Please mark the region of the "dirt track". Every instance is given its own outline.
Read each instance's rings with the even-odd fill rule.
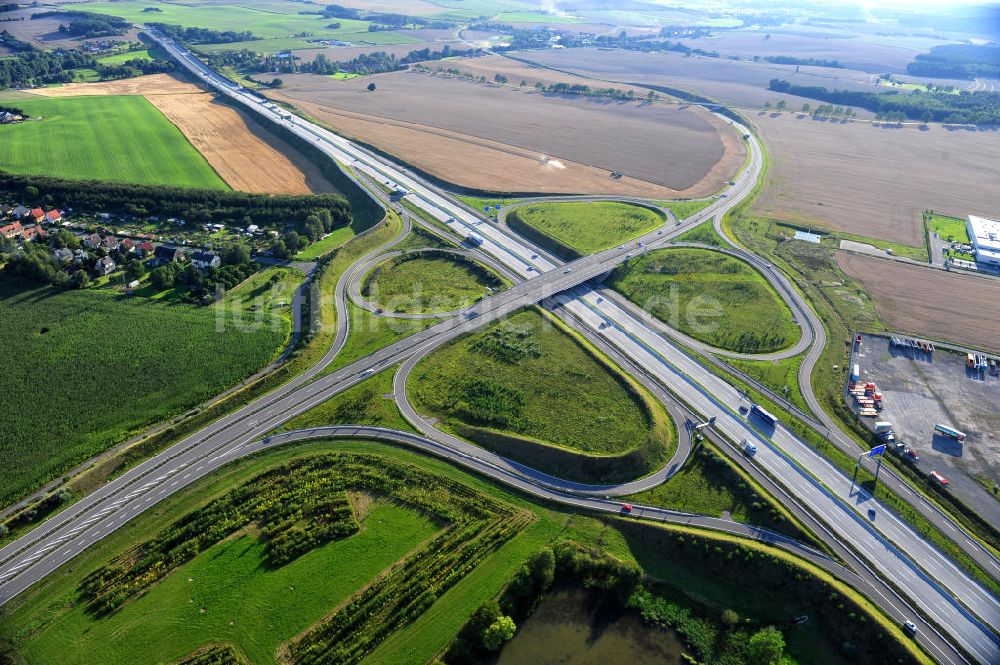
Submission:
[[[336,191],[315,166],[284,142],[274,137],[234,108],[216,102],[213,95],[169,75],[161,74],[118,81],[93,84],[80,83],[34,91],[47,96],[119,95],[143,95],[165,115],[205,157],[218,174],[235,190],[251,192],[301,194]]]
[[[1000,281],[908,265],[895,261],[845,252],[836,253],[837,264],[845,273],[861,281],[875,301],[879,315],[891,329],[939,340],[947,341],[1000,352]]]
[[[520,91],[427,74],[400,72],[366,79],[340,82],[314,76],[288,76],[284,88],[269,95],[289,102],[345,134],[389,152],[439,178],[469,188],[510,191],[594,193],[643,195],[654,197],[699,197],[716,191],[743,162],[743,143],[720,121],[702,111],[671,105],[604,101]],[[379,87],[370,94],[363,89],[369,80]],[[620,181],[609,178],[611,170],[626,174]]]

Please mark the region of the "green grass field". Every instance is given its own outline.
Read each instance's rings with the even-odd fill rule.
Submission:
[[[352,239],[356,234],[353,226],[346,226],[335,230],[323,238],[309,245],[293,257],[298,261],[311,261],[320,258],[341,247]]]
[[[2,505],[77,463],[125,439],[129,434],[193,406],[260,369],[279,351],[291,328],[285,319],[264,315],[264,326],[244,332],[230,319],[219,333],[216,328],[219,309],[156,302],[143,298],[127,298],[100,290],[62,291],[46,288],[25,289],[5,278],[0,278],[0,335],[8,346],[0,364],[0,393],[18,401],[23,407],[9,410],[4,417],[4,435],[0,440],[0,501]]]
[[[252,312],[258,317],[282,316],[291,327],[293,319],[292,303],[296,292],[305,278],[304,274],[296,268],[275,266],[267,268],[256,273],[227,293],[222,301],[216,304],[216,308],[223,307],[230,311],[241,311]]]
[[[233,644],[255,663],[273,663],[277,646],[325,615],[402,556],[417,549],[439,527],[406,506],[374,500],[357,534],[316,548],[291,563],[272,569],[263,564],[263,549],[254,531],[213,545],[115,613],[101,619],[85,612],[76,592],[81,579],[116,556],[263,471],[305,456],[344,453],[374,454],[387,462],[415,464],[420,471],[447,479],[531,513],[534,521],[472,569],[410,622],[396,630],[361,662],[366,664],[419,665],[441,653],[475,609],[499,595],[523,562],[543,545],[569,540],[597,549],[643,569],[652,579],[673,586],[672,599],[714,624],[723,609],[732,608],[753,625],[781,624],[788,613],[812,613],[819,609],[803,599],[800,591],[816,572],[797,567],[789,556],[778,554],[768,578],[799,579],[799,583],[770,585],[766,600],[754,591],[756,581],[732,567],[705,562],[663,541],[672,533],[695,539],[705,535],[685,528],[666,530],[612,517],[592,517],[541,506],[436,459],[379,443],[360,441],[317,441],[274,450],[229,465],[120,528],[0,610],[0,642],[7,641],[29,664],[101,662],[109,665],[171,662],[207,643]],[[818,653],[825,663],[846,663],[820,631],[789,632],[786,665],[813,662]],[[776,555],[772,548],[752,545],[758,561]],[[857,599],[846,587],[835,585],[829,590]],[[712,549],[692,539],[693,552]],[[725,546],[733,539],[720,535],[713,542]]]
[[[619,245],[655,229],[664,223],[662,215],[651,209],[635,205],[615,202],[563,202],[531,204],[517,209],[508,216],[508,220],[517,231],[521,227],[527,227],[534,235],[551,240],[548,247],[567,258],[592,253]]]
[[[802,355],[780,360],[748,360],[737,358],[726,358],[725,361],[766,386],[779,395],[783,396],[797,406],[808,413],[809,409],[802,394],[798,379],[798,372],[802,359]]]
[[[716,247],[722,247],[725,245],[724,241],[715,230],[711,221],[705,221],[682,233],[677,239],[680,242],[684,242],[699,243]]]
[[[392,428],[405,431],[415,431],[403,417],[391,396],[393,392],[393,376],[397,368],[393,367],[382,371],[285,423],[279,430],[286,431],[330,425],[361,424]]]
[[[439,417],[447,424],[457,422],[490,426],[590,453],[619,453],[632,448],[647,436],[649,426],[642,407],[599,362],[535,309],[520,311],[501,323],[491,325],[483,332],[464,337],[430,354],[415,369],[410,378],[409,394],[418,411]],[[481,397],[470,383],[488,382]],[[568,413],[576,414],[572,419],[564,416]]]
[[[138,59],[141,60],[153,60],[148,50],[130,51],[119,53],[98,58],[98,63],[105,65],[113,65],[122,64],[129,61]]]
[[[801,532],[784,517],[777,507],[752,488],[746,481],[714,447],[699,444],[681,469],[664,484],[630,497],[634,502],[698,514],[721,516],[727,511],[733,520],[778,530],[805,541]]]
[[[251,6],[234,2],[199,1],[180,3],[143,0],[116,0],[81,3],[80,10],[122,17],[137,23],[155,22],[225,31],[248,31],[260,39],[243,42],[197,45],[200,50],[210,51],[240,50],[244,48],[260,53],[270,53],[292,49],[317,48],[308,40],[333,39],[355,43],[386,44],[420,43],[421,38],[392,31],[368,32],[371,21],[336,18],[327,18],[314,14],[302,14],[303,3],[279,0],[255,3]],[[338,22],[341,26],[335,30],[326,27]],[[143,11],[148,8],[156,8],[160,11]]]
[[[700,201],[694,200],[657,201],[658,204],[670,210],[678,220],[683,220],[692,215],[702,210],[713,203],[714,199]]]
[[[260,38],[289,37],[305,32],[313,33],[318,37],[340,33],[366,31],[370,22],[346,19],[326,19],[318,15],[300,15],[302,3],[284,2],[254,3],[252,7],[236,3],[181,3],[126,0],[112,2],[89,2],[79,5],[80,10],[123,17],[136,23],[155,22],[225,31],[249,31]],[[337,21],[342,25],[339,30],[327,30],[324,26]],[[161,11],[143,11],[151,6]]]
[[[24,655],[30,662],[107,663],[161,662],[176,659],[211,641],[237,644],[253,663],[272,663],[277,645],[324,616],[334,606],[431,535],[435,529],[433,523],[412,510],[376,502],[363,522],[363,530],[355,536],[325,545],[274,571],[264,565],[264,546],[256,537],[246,535],[215,545],[177,573],[166,578],[153,593],[140,598],[112,616],[96,623],[81,604],[61,615],[57,624],[34,635]]]
[[[363,282],[362,295],[381,306],[388,312],[407,313],[437,313],[454,311],[469,306],[483,297],[487,287],[499,291],[504,284],[500,277],[484,266],[458,255],[430,253],[404,255],[392,258],[375,267]]]
[[[553,24],[562,23],[578,23],[584,20],[573,16],[568,16],[543,12],[521,11],[523,12],[505,12],[495,17],[495,20],[502,23],[538,23]]]
[[[141,184],[157,184],[212,189],[229,188],[178,129],[157,109],[142,96],[95,96],[86,97],[42,99],[18,101],[18,106],[31,116],[32,120],[0,128],[0,165],[9,172],[72,179],[90,179]]]
[[[655,251],[632,260],[616,269],[608,283],[615,289],[671,326],[694,338],[717,347],[747,353],[759,353],[779,350],[792,345],[800,335],[789,310],[762,275],[743,261],[712,250],[675,248]]]
[[[928,228],[933,232],[937,232],[942,239],[967,244],[971,243],[968,234],[968,229],[966,220],[938,214],[929,214],[927,222]]]
[[[328,373],[353,362],[405,337],[438,323],[439,319],[404,319],[379,316],[348,301],[348,314],[350,318],[350,328],[348,337],[342,350],[324,372]]]

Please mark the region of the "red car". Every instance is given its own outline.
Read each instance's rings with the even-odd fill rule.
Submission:
[[[627,503],[623,503],[621,508],[623,512],[627,513],[631,513],[633,509],[632,505]]]

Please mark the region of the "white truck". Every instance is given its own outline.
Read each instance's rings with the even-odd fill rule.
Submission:
[[[874,423],[875,433],[882,439],[888,442],[893,442],[895,439],[894,431],[891,422],[883,421],[878,421]]]

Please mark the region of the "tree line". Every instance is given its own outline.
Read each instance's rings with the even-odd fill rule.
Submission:
[[[19,53],[16,57],[0,58],[0,89],[14,87],[25,87],[53,83],[64,83],[73,81],[73,70],[81,68],[96,68],[97,64],[95,58],[75,50],[47,52],[34,49],[31,45],[16,39],[5,30],[0,35],[0,43]]]
[[[1000,78],[1000,45],[949,44],[932,47],[929,53],[918,54],[913,62],[907,66],[907,71],[910,75],[946,78],[973,79],[978,77],[989,78]]]
[[[68,25],[60,24],[58,30],[62,34],[87,38],[95,38],[125,35],[131,23],[121,17],[113,16],[82,11],[69,10],[43,12],[32,14],[31,19],[54,17],[59,18],[66,17],[71,19]]]
[[[438,60],[452,57],[473,55],[478,49],[452,49],[446,44],[441,50],[433,51],[428,48],[416,49],[401,57],[382,51],[361,54],[351,60],[343,61],[335,61],[320,53],[312,62],[300,62],[295,59],[278,59],[271,56],[258,54],[248,50],[223,52],[206,54],[207,60],[215,66],[234,66],[244,73],[262,73],[267,72],[284,73],[301,72],[328,75],[342,72],[363,75],[382,73],[402,70],[413,63]]]
[[[1000,92],[963,92],[955,94],[914,90],[906,94],[895,92],[880,93],[834,89],[830,90],[820,86],[800,86],[781,79],[771,79],[769,89],[777,92],[812,98],[835,104],[861,107],[878,114],[892,113],[897,114],[902,113],[905,117],[926,122],[933,121],[955,124],[1000,124]]]
[[[333,4],[325,6],[320,12],[304,11],[299,14],[316,14],[329,18],[339,18],[353,20],[365,20],[371,22],[368,31],[394,30],[412,26],[428,29],[448,29],[456,26],[453,21],[395,13],[365,12],[359,9],[346,7],[340,5]]]
[[[155,22],[146,24],[166,35],[175,41],[190,44],[206,44],[229,43],[258,40],[262,39],[249,31],[221,31],[196,27],[186,27],[178,25]]]
[[[819,59],[811,58],[802,58],[790,56],[770,56],[763,58],[768,62],[775,64],[780,64],[802,66],[800,65],[832,68],[845,68],[845,65],[836,60]]]
[[[141,217],[160,216],[181,218],[190,223],[255,224],[260,227],[282,229],[287,225],[303,224],[308,217],[318,215],[329,219],[327,231],[349,225],[352,220],[349,204],[342,196],[331,194],[309,195],[278,195],[153,185],[70,180],[10,174],[0,171],[0,190],[17,200],[36,201],[62,208],[68,207],[79,213],[109,213]]]
[[[675,588],[647,578],[638,565],[618,559],[603,551],[565,540],[535,553],[518,571],[497,600],[487,602],[475,612],[440,659],[447,665],[469,665],[486,661],[513,634],[515,625],[530,616],[553,585],[570,585],[600,592],[622,612],[638,612],[644,623],[672,630],[682,639],[689,661],[712,665],[772,665],[782,661],[786,646],[784,635],[777,627],[746,619],[731,609],[718,610],[677,592]],[[632,523],[622,526],[628,541],[660,546],[652,548],[667,559],[695,569],[698,574],[731,580],[734,588],[750,593],[766,588],[782,589],[780,597],[796,606],[819,608],[820,616],[815,618],[843,655],[856,662],[910,663],[915,661],[908,651],[876,624],[868,620],[863,610],[824,580],[802,572],[795,565],[741,544],[673,531],[654,530],[647,525]]]

